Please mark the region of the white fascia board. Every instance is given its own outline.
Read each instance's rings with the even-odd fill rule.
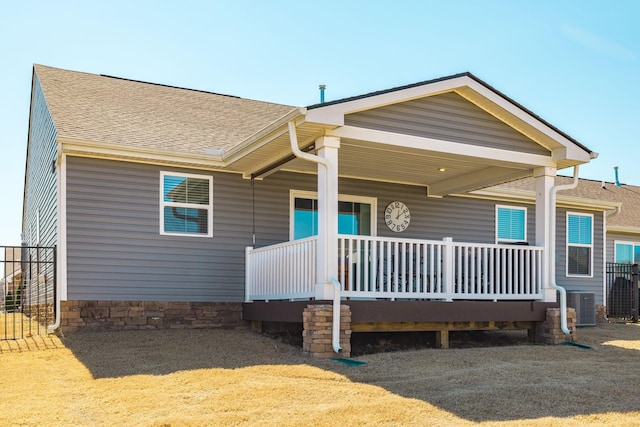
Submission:
[[[607,232],[610,232],[626,234],[640,234],[640,227],[613,225],[607,223]]]
[[[417,149],[437,153],[454,155],[489,160],[494,165],[513,167],[556,167],[556,164],[551,157],[541,155],[480,146],[476,146],[438,139],[415,136],[349,126],[345,126],[326,132],[329,136],[381,143],[400,147]]]
[[[174,164],[178,163],[202,166],[206,168],[222,168],[227,165],[222,159],[222,155],[192,154],[187,154],[173,151],[127,146],[120,144],[90,141],[64,137],[58,137],[57,140],[61,148],[61,153],[65,153],[80,156],[103,158],[122,159],[134,160],[140,163],[159,164]]]
[[[582,151],[586,156],[586,163],[590,160],[589,153],[561,134],[524,110],[478,82],[469,78],[470,82],[466,85],[473,91],[487,99],[496,105],[502,108],[519,119],[543,133],[568,149],[565,153],[567,155],[576,155],[574,151]]]
[[[388,92],[375,95],[365,96],[350,101],[340,102],[336,104],[311,109],[307,111],[306,118],[308,122],[340,126],[344,125],[344,115],[380,107],[410,100],[452,91],[459,87],[469,85],[473,80],[466,76],[460,76],[455,78]]]
[[[552,151],[552,158],[556,161],[568,160],[572,160],[577,161],[583,163],[588,163],[591,159],[590,154],[582,149],[572,144],[572,146],[559,148]]]
[[[304,122],[304,116],[306,113],[306,109],[296,107],[286,114],[247,138],[239,144],[235,146],[223,155],[223,159],[227,165],[231,164],[255,150],[265,145],[272,140],[288,132],[288,123],[294,120],[297,126]]]

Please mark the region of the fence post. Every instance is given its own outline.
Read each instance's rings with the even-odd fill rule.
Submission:
[[[444,244],[443,263],[443,280],[445,301],[449,302],[453,301],[453,293],[454,263],[454,254],[453,237],[444,237],[443,240]]]

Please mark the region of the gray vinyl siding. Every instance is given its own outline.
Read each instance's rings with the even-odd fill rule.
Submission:
[[[460,96],[454,93],[446,93],[440,95],[418,99],[351,114],[344,116],[346,125],[423,137],[453,141],[462,143],[544,155],[550,155],[549,151]]]
[[[251,194],[250,181],[244,180],[237,175],[165,168],[154,166],[112,161],[75,158],[68,158],[67,175],[67,198],[68,300],[190,301],[242,301],[244,297],[244,248],[251,244]],[[159,214],[160,170],[213,175],[213,238],[159,235]]]
[[[569,291],[578,291],[591,292],[595,293],[595,304],[603,304],[604,258],[603,225],[603,212],[585,211],[577,209],[572,209],[558,208],[557,215],[556,240],[557,245],[556,258],[556,280],[557,284],[564,287]],[[594,230],[593,239],[594,244],[593,249],[593,277],[568,277],[567,274],[566,242],[567,244],[566,227],[567,212],[578,213],[593,214],[593,226]]]
[[[155,166],[103,160],[68,158],[67,198],[68,299],[75,300],[232,301],[242,301],[244,297],[244,248],[252,244],[252,233],[255,228],[256,248],[289,240],[290,190],[317,191],[316,175],[279,172],[255,183],[253,190],[250,182],[235,174],[161,168]],[[377,198],[377,235],[438,240],[451,236],[455,241],[495,243],[495,204],[527,207],[527,237],[530,244],[535,244],[535,206],[460,197],[428,198],[423,187],[419,187],[340,178],[339,193]],[[170,236],[160,236],[159,231],[159,177],[161,169],[213,176],[213,238]],[[564,213],[558,213],[558,283],[585,290],[597,290],[602,285],[602,244],[598,242],[602,224],[602,216],[595,215],[594,278],[577,280],[564,278]],[[394,233],[385,226],[383,215],[386,205],[395,200],[403,201],[411,210],[411,226],[404,233]]]
[[[22,227],[23,241],[29,246],[54,246],[57,241],[57,173],[53,165],[57,158],[57,146],[56,139],[57,133],[39,82],[35,77],[31,105],[25,185],[25,192]],[[37,238],[39,233],[39,242]]]

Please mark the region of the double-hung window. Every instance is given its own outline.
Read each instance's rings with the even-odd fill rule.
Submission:
[[[625,264],[640,264],[640,242],[615,241],[615,262]]]
[[[593,254],[593,215],[589,214],[574,213],[568,212],[566,225],[567,235],[567,244],[566,248],[567,258],[567,276],[592,276]]]
[[[160,235],[175,235],[212,237],[212,177],[209,176],[168,172],[160,172]]]
[[[496,205],[496,241],[499,243],[510,243],[527,241],[526,227],[527,219],[527,209],[524,207],[516,207],[512,206]]]

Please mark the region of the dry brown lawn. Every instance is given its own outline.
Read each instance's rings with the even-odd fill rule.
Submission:
[[[579,342],[593,346],[591,350],[570,346],[517,345],[440,350],[428,349],[366,355],[358,358],[368,363],[354,368],[338,362],[301,357],[300,349],[246,330],[163,330],[71,335],[62,339],[52,336],[0,343],[0,425],[68,425],[89,426],[112,425],[170,426],[196,425],[321,426],[398,425],[405,426],[485,424],[490,425],[640,425],[640,325],[611,324],[599,327],[579,329]]]
[[[0,340],[10,339],[11,340],[39,335],[44,335],[48,333],[45,325],[39,323],[34,319],[17,312],[10,312],[8,313],[0,311]]]

